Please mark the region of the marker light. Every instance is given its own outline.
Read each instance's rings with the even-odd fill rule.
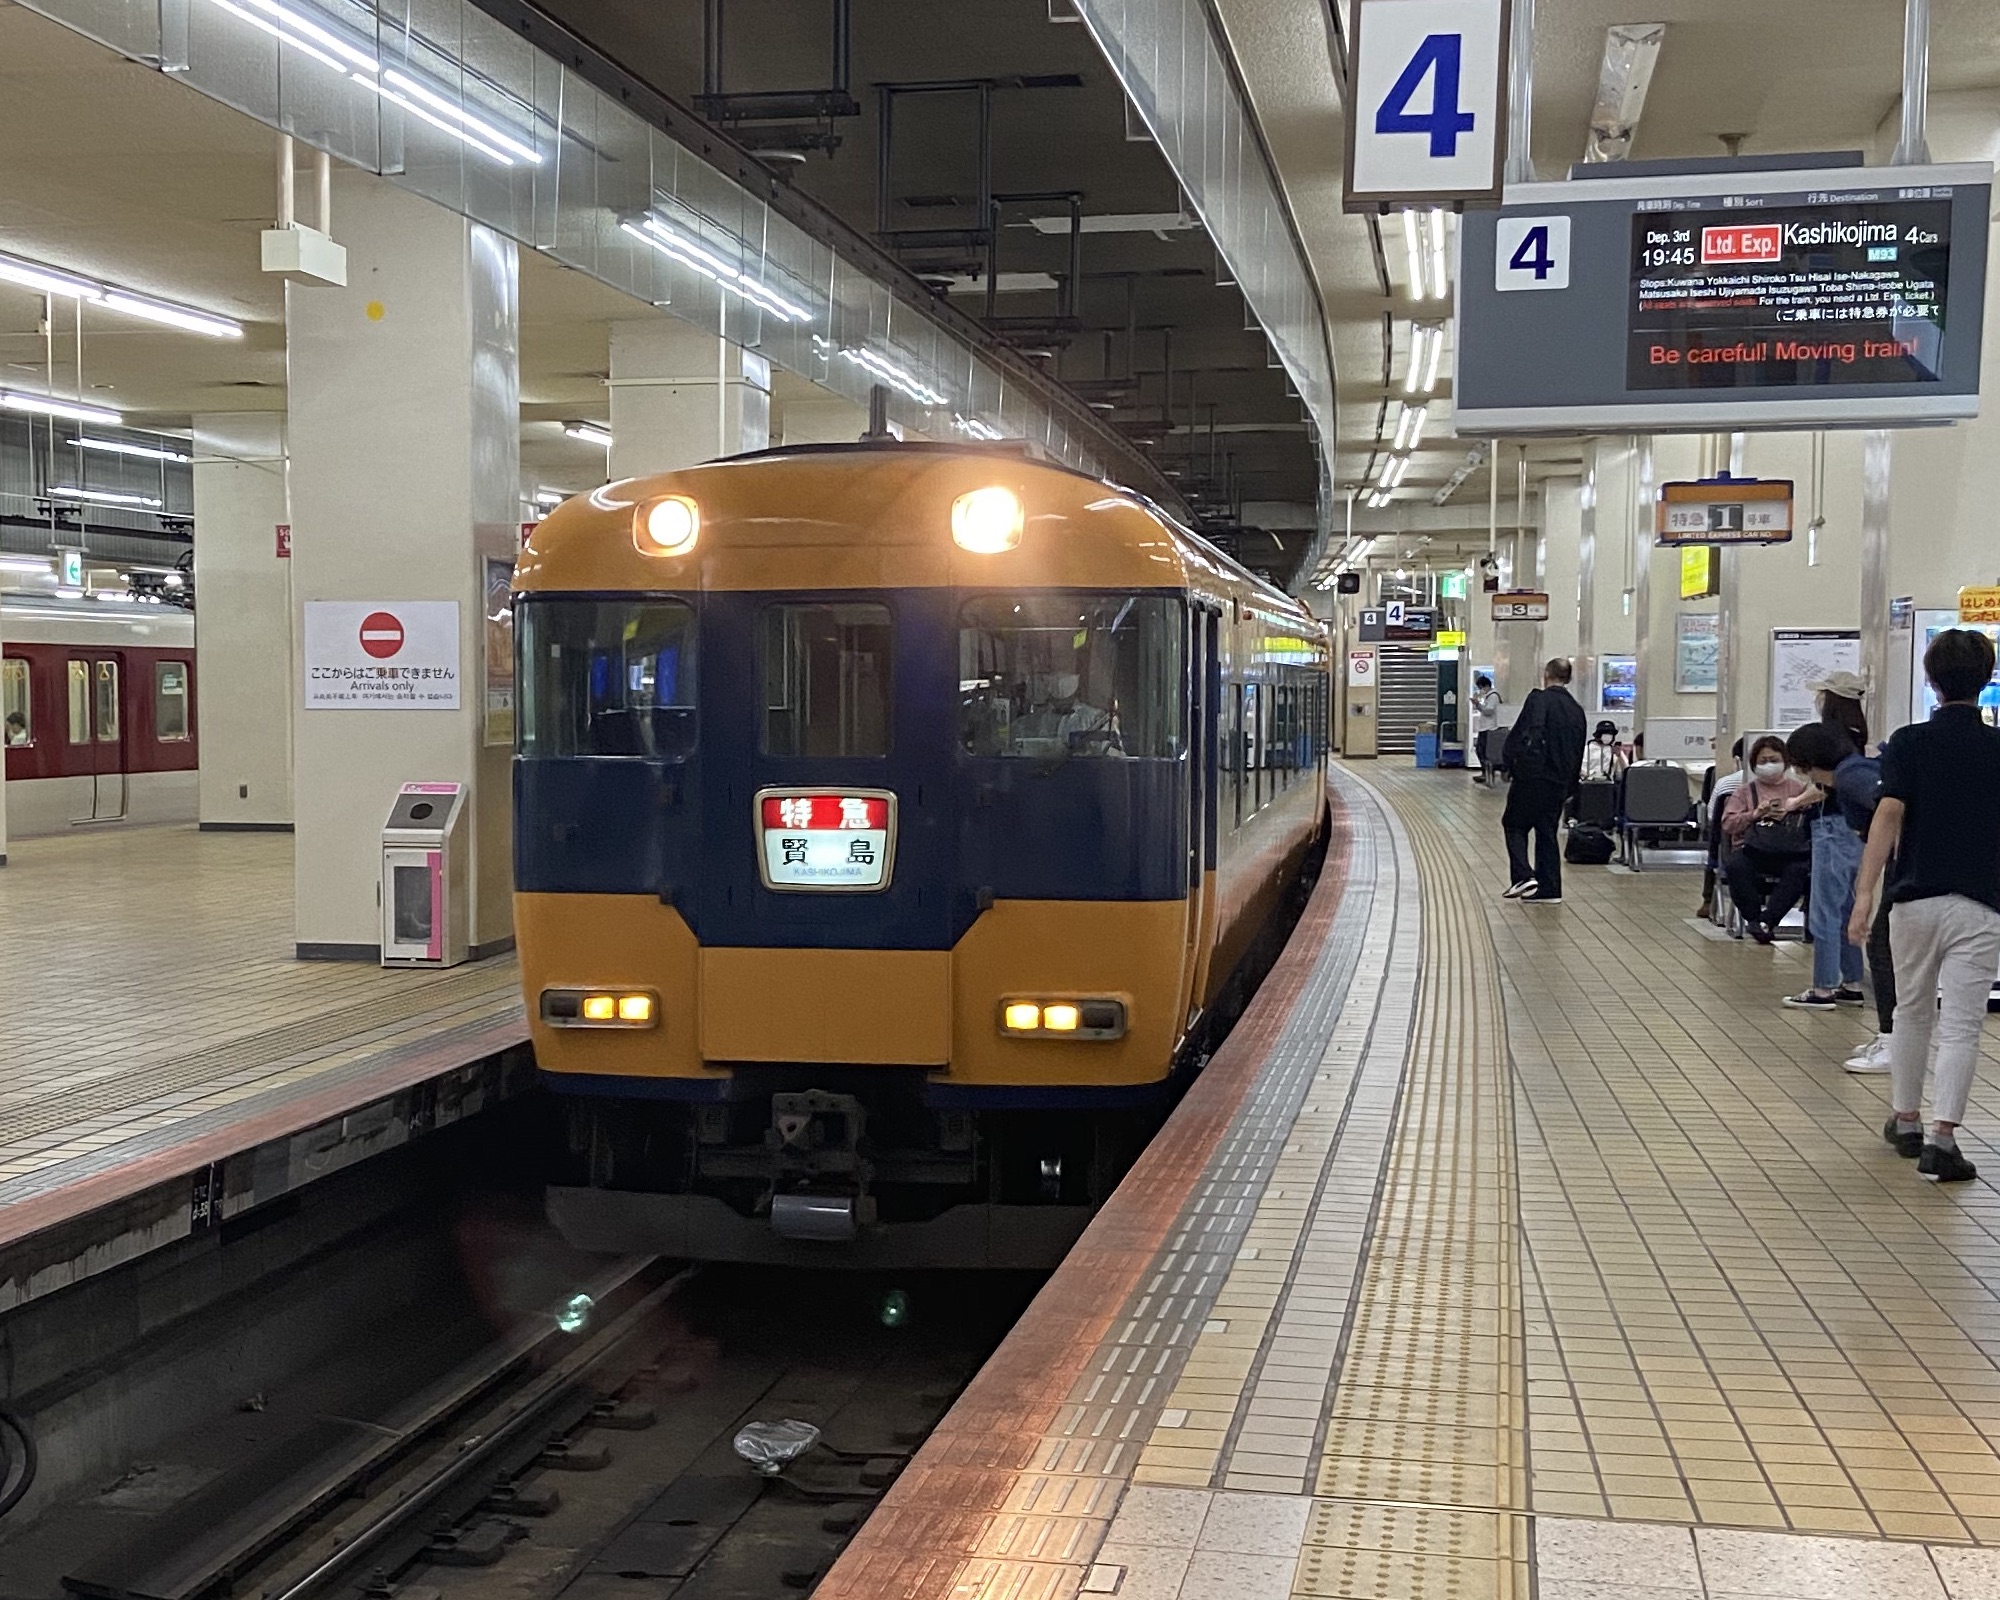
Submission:
[[[952,505],[951,524],[954,541],[968,552],[986,554],[1000,553],[1017,547],[1022,539],[1025,517],[1021,500],[1012,490],[994,485],[958,496]]]
[[[540,996],[539,1015],[545,1025],[555,1028],[654,1028],[659,1024],[659,1002],[656,994],[649,991],[619,990],[591,990],[569,988],[543,990]]]
[[[643,506],[638,515],[635,531],[635,541],[644,554],[678,556],[690,552],[697,542],[700,524],[699,511],[694,501],[684,496],[666,496]]]
[[[1128,1024],[1126,1004],[1120,999],[1107,997],[1052,1001],[1012,1000],[1003,1002],[1000,1014],[1001,1033],[1013,1037],[1100,1041],[1124,1038]]]

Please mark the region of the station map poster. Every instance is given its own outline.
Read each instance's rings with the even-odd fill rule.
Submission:
[[[483,624],[484,742],[487,746],[512,746],[516,727],[515,694],[514,618],[511,587],[515,564],[511,559],[482,557],[484,610]]]
[[[1718,688],[1719,614],[1709,613],[1679,613],[1676,618],[1675,689],[1677,693],[1716,693]]]
[[[304,705],[306,709],[447,711],[461,709],[459,604],[455,601],[307,601],[303,607]]]
[[[1774,157],[1770,165],[1707,171],[1595,168],[1566,182],[1511,186],[1499,213],[1467,213],[1462,223],[1459,332],[1454,343],[1454,425],[1462,435],[1639,428],[1685,431],[1946,421],[1978,415],[1992,167],[1984,163],[1902,168],[1804,166]]]
[[[1853,630],[1774,630],[1772,634],[1770,685],[1770,728],[1785,734],[1819,717],[1814,686],[1836,671],[1859,672],[1861,663],[1860,634]]]

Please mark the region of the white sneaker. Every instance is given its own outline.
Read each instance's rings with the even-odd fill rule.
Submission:
[[[1843,1064],[1846,1071],[1852,1074],[1885,1074],[1891,1071],[1888,1040],[1886,1036],[1879,1035]]]
[[[1538,886],[1534,878],[1530,877],[1510,885],[1503,893],[1503,898],[1512,899],[1518,899],[1535,892]]]

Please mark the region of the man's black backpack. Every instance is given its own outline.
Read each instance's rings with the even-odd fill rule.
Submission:
[[[1609,831],[1596,825],[1579,823],[1570,826],[1564,848],[1564,858],[1567,863],[1582,865],[1605,865],[1612,861],[1615,853],[1614,841]]]

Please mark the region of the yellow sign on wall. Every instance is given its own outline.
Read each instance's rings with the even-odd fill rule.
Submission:
[[[1467,634],[1461,630],[1443,630],[1437,634],[1435,642],[1439,649],[1463,648],[1467,643]]]
[[[2000,586],[1962,587],[1958,593],[1958,606],[1959,620],[1963,623],[2000,623]]]
[[[1679,597],[1684,600],[1706,598],[1719,592],[1717,565],[1718,548],[1711,545],[1682,546]]]

